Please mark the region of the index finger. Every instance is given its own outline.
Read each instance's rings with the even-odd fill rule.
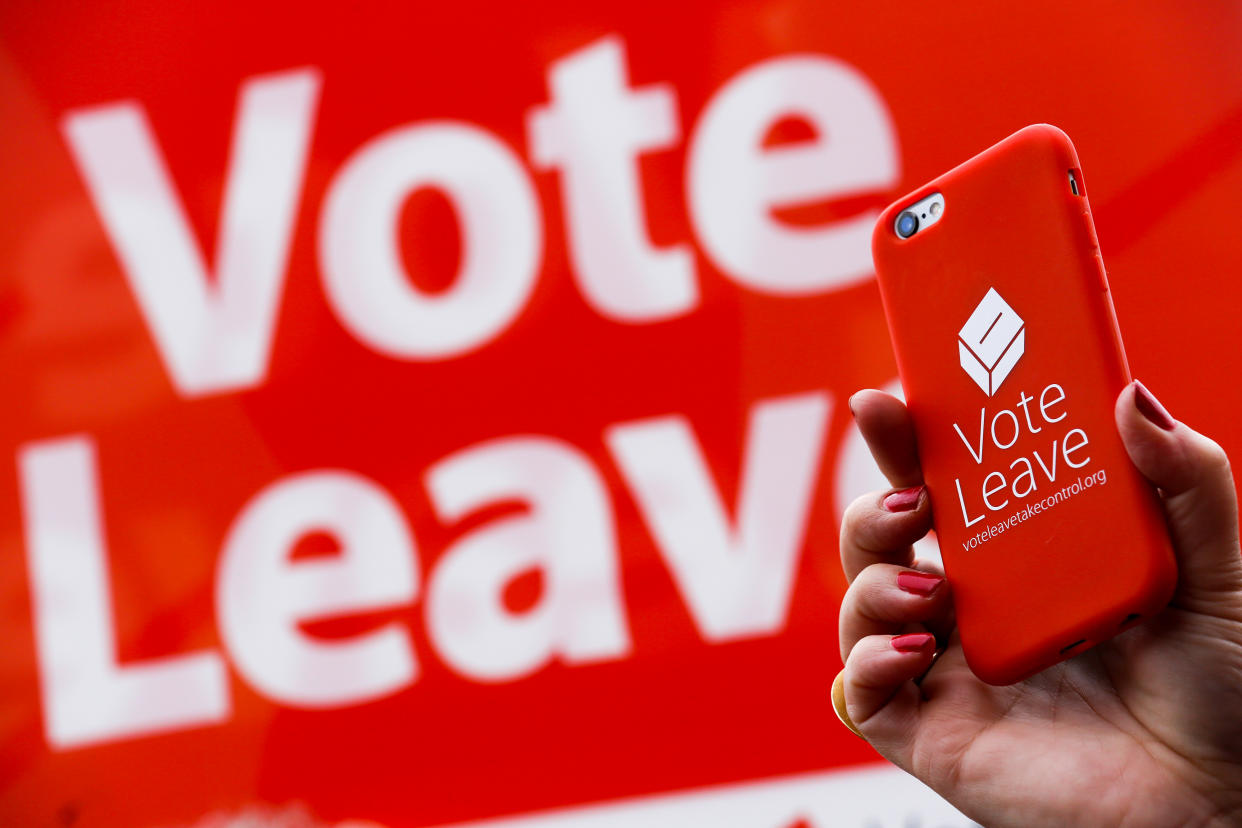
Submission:
[[[882,472],[894,488],[903,489],[919,486],[923,483],[913,422],[904,403],[892,395],[873,389],[865,389],[854,394],[849,401],[849,407],[874,459]]]

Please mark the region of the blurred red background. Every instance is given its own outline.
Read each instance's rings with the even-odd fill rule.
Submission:
[[[1242,11],[1235,3],[840,4],[794,0],[726,3],[332,4],[6,3],[0,13],[0,435],[0,617],[6,645],[0,659],[0,823],[38,825],[175,825],[253,805],[297,803],[317,820],[423,826],[852,767],[877,757],[833,719],[826,692],[838,668],[835,615],[845,584],[835,561],[839,512],[876,478],[856,456],[846,399],[856,388],[889,384],[896,376],[874,279],[835,261],[809,262],[804,287],[782,290],[779,275],[748,278],[705,239],[703,209],[691,203],[688,159],[707,110],[748,73],[795,56],[848,73],[855,92],[879,107],[882,142],[840,150],[838,179],[864,181],[775,199],[768,219],[790,233],[829,236],[1027,123],[1047,121],[1068,131],[1080,155],[1131,368],[1177,416],[1242,456],[1237,319],[1242,303],[1238,193],[1242,187]],[[123,101],[141,108],[208,271],[214,267],[241,88],[256,78],[301,70],[318,81],[264,370],[256,379],[192,394],[175,383],[65,129],[69,118]],[[363,146],[392,129],[450,121],[484,131],[533,188],[540,225],[529,293],[486,338],[443,356],[387,353],[347,326],[324,281],[325,196]],[[307,638],[343,642],[386,629],[404,640],[417,672],[376,698],[308,707],[272,697],[240,672],[219,618],[221,549],[252,497],[296,474],[329,468],[364,477],[392,499],[413,540],[411,596],[372,611],[324,613],[299,625]],[[615,590],[629,643],[611,655],[578,659],[556,651],[497,681],[456,668],[428,628],[427,595],[440,565],[475,534],[533,513],[513,494],[458,516],[432,499],[430,472],[455,453],[531,436],[552,438],[603,484],[602,548],[616,558]],[[48,735],[48,674],[36,654],[36,613],[64,609],[32,599],[30,500],[18,455],[75,435],[94,447],[106,580],[82,578],[110,595],[117,670],[197,652],[222,667],[223,706],[211,720],[59,743]],[[744,464],[763,449],[747,432],[755,411],[802,401],[808,483],[787,493],[808,506],[792,527],[793,565],[774,624],[714,634],[688,593],[609,436],[617,426],[651,421],[687,427],[729,521],[737,523]],[[620,55],[630,95],[655,90],[672,108],[648,119],[672,130],[633,152],[643,255],[682,250],[679,272],[692,291],[670,310],[621,318],[590,293],[566,218],[565,170],[537,159],[530,124],[554,99],[551,70],[580,54]],[[423,187],[404,201],[395,224],[408,292],[451,297],[466,249],[486,250],[490,240],[462,232],[452,195]],[[852,133],[859,107],[847,94],[823,97],[826,125],[792,109],[763,132],[765,152],[827,145]],[[501,598],[517,619],[549,601],[548,572],[517,564]],[[291,551],[292,561],[332,560],[338,540],[313,532]],[[797,813],[886,805],[863,787]],[[625,230],[620,208],[581,218],[603,236]],[[743,175],[716,165],[708,177]],[[848,258],[866,250],[845,237]]]

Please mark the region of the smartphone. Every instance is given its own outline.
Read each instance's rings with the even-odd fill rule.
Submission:
[[[879,218],[873,236],[873,257],[906,402],[915,425],[919,453],[966,660],[977,677],[993,685],[1012,684],[1092,647],[1165,607],[1176,585],[1176,567],[1157,493],[1131,464],[1112,417],[1116,398],[1130,380],[1077,153],[1066,133],[1048,124],[1021,130],[889,206]]]

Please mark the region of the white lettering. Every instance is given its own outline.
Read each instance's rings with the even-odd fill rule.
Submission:
[[[984,516],[983,513],[973,518],[969,517],[964,499],[961,486],[960,479],[955,479],[959,500],[959,504],[961,508],[966,528],[982,520]]]
[[[229,713],[228,683],[223,662],[213,650],[167,657],[122,666],[118,663],[93,444],[88,438],[78,436],[27,445],[19,451],[18,462],[45,731],[50,746],[60,750],[161,731],[187,728],[221,722]]]
[[[707,254],[724,273],[754,290],[783,295],[806,295],[838,289],[872,276],[870,238],[878,212],[874,210],[815,228],[786,226],[772,214],[773,208],[891,189],[899,181],[895,131],[881,97],[865,76],[844,62],[824,56],[802,55],[770,59],[751,67],[729,81],[709,102],[692,135],[687,162],[687,196],[692,218]],[[764,135],[774,123],[791,115],[806,120],[816,132],[815,139],[786,146],[763,148]]]
[[[1011,411],[1007,409],[1003,409],[992,418],[990,430],[994,445],[999,449],[1004,450],[1009,448],[1015,444],[1020,434],[1020,427],[1016,415]],[[1013,431],[1012,436],[1007,442],[1002,441],[997,435],[997,423],[1003,416],[1007,416],[1012,423],[1012,427]]]
[[[682,417],[664,417],[613,426],[605,434],[606,441],[705,639],[713,642],[769,634],[783,626],[819,466],[830,403],[825,393],[810,393],[762,402],[753,409],[747,434],[735,525],[731,524],[690,425]]]
[[[359,340],[392,358],[430,360],[462,355],[497,337],[525,306],[537,278],[542,250],[541,215],[533,188],[517,156],[485,130],[455,122],[432,122],[394,129],[361,146],[336,176],[324,201],[319,240],[319,253],[325,289],[340,320]],[[432,296],[419,292],[406,277],[396,230],[401,208],[410,193],[425,186],[439,189],[456,209],[461,228],[462,250],[460,270],[451,288]]]
[[[412,601],[417,587],[414,543],[400,509],[385,490],[360,475],[342,471],[314,471],[289,476],[262,490],[249,502],[231,527],[218,565],[216,607],[221,634],[240,673],[257,689],[274,700],[297,707],[320,708],[367,701],[393,693],[413,680],[417,670],[406,629],[395,622],[343,640],[319,640],[301,631],[300,622],[393,607]],[[295,542],[311,532],[325,532],[337,540],[341,549],[331,556],[295,561],[289,557]]]
[[[427,472],[427,487],[440,518],[457,521],[488,505],[516,500],[525,503],[529,510],[517,516],[499,518],[459,539],[439,560],[429,582],[425,624],[433,642],[448,664],[480,681],[507,681],[530,673],[558,656],[571,665],[619,659],[631,651],[619,580],[614,522],[606,486],[588,458],[572,446],[547,437],[514,437],[475,446],[440,461]],[[543,576],[543,592],[535,607],[519,614],[506,609],[502,590],[514,577],[536,568]]]
[[[1088,445],[1088,438],[1084,430],[1080,428],[1075,428],[1068,432],[1063,439],[1062,446],[1062,454],[1066,463],[1073,468],[1080,468],[1090,462],[1089,455],[1078,462],[1074,462],[1070,455],[1084,448]],[[1071,438],[1075,438],[1075,445],[1070,445]]]
[[[1031,452],[1050,482],[1055,481],[1057,464],[1057,441],[1054,439],[1050,455],[1052,463],[1051,471],[1038,451],[1038,450]]]
[[[1058,416],[1052,418],[1049,414],[1048,409],[1052,406],[1064,400],[1065,396],[1064,390],[1059,384],[1053,383],[1044,388],[1040,396],[1040,412],[1045,421],[1051,424],[1058,422],[1067,416],[1064,411]],[[1052,399],[1048,399],[1050,393],[1055,390],[1055,395]]]
[[[569,235],[569,246],[577,280],[587,301],[602,315],[626,322],[645,322],[680,315],[693,308],[698,298],[693,253],[688,245],[678,244],[662,250],[654,248],[648,239],[637,158],[640,153],[672,148],[680,138],[675,91],[666,83],[632,91],[627,87],[624,46],[620,38],[608,36],[554,63],[549,71],[552,104],[533,109],[527,119],[532,159],[537,168],[559,167]]]
[[[1015,496],[1020,498],[1025,497],[1035,491],[1037,487],[1032,465],[1029,459],[1025,457],[1018,457],[1009,467],[1011,470],[1020,465],[1023,467],[1022,471],[1015,477],[1011,485],[1011,490]],[[1029,484],[1021,491],[1019,491],[1018,484],[1023,478],[1027,478]]]
[[[1004,475],[997,471],[993,471],[986,476],[983,482],[983,489],[982,494],[984,503],[989,510],[996,511],[1004,507],[1009,502],[1007,498],[999,504],[993,504],[990,499],[990,496],[1005,489],[1007,484]],[[994,477],[998,478],[998,483],[990,488],[988,482]]]
[[[129,102],[69,112],[61,128],[173,383],[179,394],[189,397],[243,389],[261,383],[265,377],[320,82],[316,71],[305,69],[254,78],[241,86],[212,279],[141,107]]]
[[[985,409],[981,407],[980,412],[980,416],[978,446],[977,451],[967,439],[958,425],[954,422],[953,427],[977,464],[981,464],[984,438],[985,418]]]

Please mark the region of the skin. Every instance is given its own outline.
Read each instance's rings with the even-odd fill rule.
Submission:
[[[845,513],[841,541],[842,565],[851,584],[841,607],[840,630],[846,709],[859,731],[884,757],[922,780],[968,816],[986,826],[1179,826],[1242,825],[1242,553],[1239,548],[1237,500],[1228,461],[1220,446],[1180,423],[1165,430],[1136,407],[1133,383],[1118,396],[1115,412],[1117,427],[1134,464],[1160,491],[1179,566],[1179,585],[1170,606],[1154,618],[1081,655],[1011,687],[992,687],[976,679],[967,667],[954,632],[952,592],[946,581],[927,596],[899,589],[896,576],[907,568],[943,574],[932,564],[915,560],[911,544],[931,529],[931,513],[925,493],[912,511],[890,512],[882,506],[887,494],[922,485],[912,423],[902,402],[879,391],[861,391],[851,399],[851,408],[876,461],[894,489],[862,496]],[[921,649],[902,653],[891,645],[894,635],[929,631],[936,636]]]

